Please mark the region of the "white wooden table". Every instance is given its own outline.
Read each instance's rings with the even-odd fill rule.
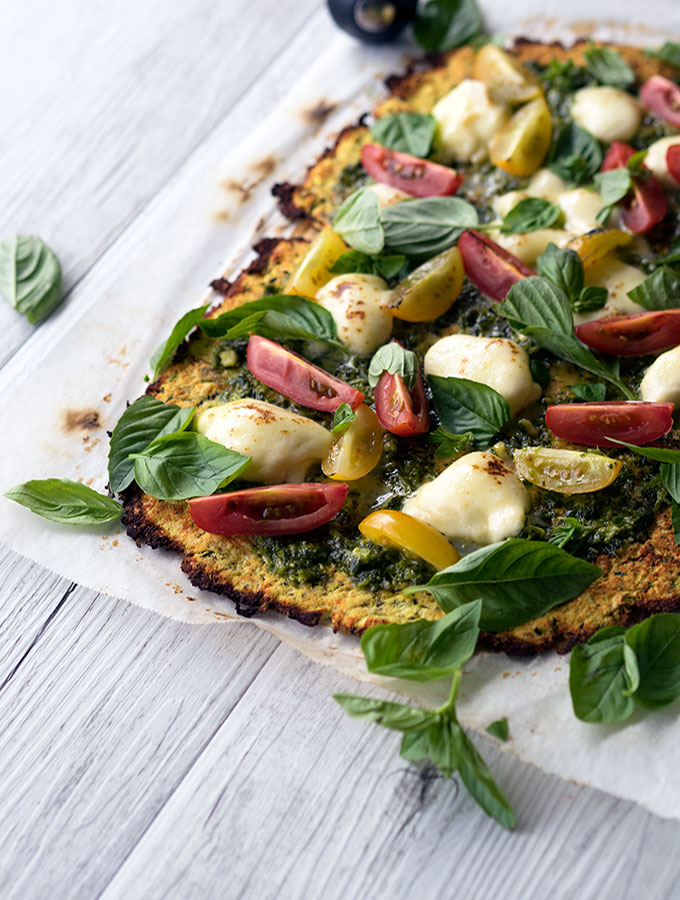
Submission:
[[[483,751],[518,813],[519,830],[508,835],[481,814],[457,786],[398,759],[396,735],[348,719],[331,699],[332,692],[357,686],[305,660],[252,626],[184,626],[70,583],[4,550],[0,562],[0,897],[39,898],[385,897],[584,898],[677,897],[679,823],[660,820],[632,804],[545,775],[487,746]],[[0,234],[39,232],[57,251],[64,265],[69,305],[81,302],[80,284],[125,240],[126,231],[193,161],[218,130],[237,139],[271,110],[323,47],[333,28],[319,0],[108,0],[104,2],[25,0],[0,10]],[[1,366],[22,346],[31,346],[33,329],[4,304],[0,310]]]

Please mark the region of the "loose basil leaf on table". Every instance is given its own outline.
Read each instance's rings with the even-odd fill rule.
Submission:
[[[384,247],[385,237],[381,221],[379,200],[375,192],[369,188],[365,187],[348,196],[335,213],[332,222],[334,231],[348,244],[356,250],[370,255],[380,253]]]
[[[645,49],[645,54],[659,59],[680,68],[680,43],[672,42],[665,42],[659,49]]]
[[[592,134],[574,123],[570,123],[560,131],[549,153],[548,166],[554,173],[568,182],[576,184],[581,184],[589,180],[600,168],[603,159],[601,147],[599,143]]]
[[[200,321],[208,308],[209,304],[205,304],[188,312],[181,317],[173,328],[168,338],[156,350],[149,361],[152,368],[152,380],[156,380],[170,363],[177,350],[189,333]]]
[[[254,334],[276,340],[316,340],[340,347],[337,337],[337,328],[333,317],[325,308],[310,300],[294,295],[279,294],[242,304],[215,317],[200,319],[199,328],[210,338],[232,340]]]
[[[484,24],[482,14],[476,0],[429,0],[417,10],[413,27],[415,40],[425,51],[445,51],[461,46],[484,31]]]
[[[590,402],[597,401],[604,401],[606,396],[606,386],[600,383],[592,384],[581,383],[571,385],[571,390],[574,395],[581,400]]]
[[[443,427],[439,426],[434,432],[429,435],[429,441],[436,446],[435,452],[435,456],[445,458],[450,458],[468,450],[474,445],[474,435],[470,432],[466,432],[462,434],[453,434],[446,431]]]
[[[477,642],[482,601],[477,600],[457,608],[437,621],[419,621],[405,624],[377,625],[367,630],[362,637],[361,646],[369,671],[382,675],[420,681],[436,680],[450,675],[472,656]]]
[[[401,112],[378,119],[371,128],[371,135],[374,140],[386,148],[400,152],[404,152],[420,158],[426,158],[430,151],[436,127],[436,123],[433,115],[410,112]]]
[[[590,46],[585,52],[586,66],[589,72],[602,84],[624,89],[635,83],[636,78],[635,73],[619,53],[608,47],[600,47]]]
[[[510,410],[507,402],[503,396],[487,385],[464,378],[429,375],[428,379],[432,392],[434,404],[443,429],[450,434],[458,436],[467,433],[472,434],[475,446],[480,450],[488,447],[492,439],[510,418]]]
[[[479,549],[461,558],[458,562],[434,575],[428,584],[406,589],[405,594],[428,589],[443,610],[448,612],[481,596],[483,606],[479,625],[484,631],[495,632],[507,630],[543,614],[558,604],[573,599],[601,575],[602,571],[598,566],[573,556],[551,543],[514,538]]]
[[[384,208],[380,213],[385,242],[392,252],[403,254],[411,258],[431,257],[453,246],[464,229],[476,226],[479,220],[476,209],[469,203],[461,198],[448,196],[446,197],[431,197],[406,200]]]
[[[115,426],[111,438],[108,461],[109,486],[112,492],[119,493],[130,485],[134,479],[134,461],[129,458],[131,454],[140,452],[158,437],[185,430],[191,422],[195,410],[191,407],[181,407],[171,404],[166,404],[154,397],[146,395],[138,399],[125,410]]]
[[[554,225],[562,215],[562,210],[557,206],[542,198],[534,197],[526,197],[518,202],[507,214],[503,219],[500,230],[502,234],[512,234],[527,233],[548,228]]]
[[[347,430],[353,421],[357,418],[357,414],[348,403],[342,402],[335,411],[333,416],[331,428],[331,433],[336,434],[340,434]]]
[[[35,324],[46,316],[59,304],[62,294],[62,275],[60,263],[53,251],[37,236],[14,236],[0,242],[0,291],[17,311],[26,317],[30,324]]]
[[[397,276],[402,270],[407,258],[402,254],[370,256],[357,250],[351,250],[342,254],[333,264],[328,271],[332,274],[373,274],[388,280]]]
[[[507,716],[494,721],[489,724],[486,729],[488,733],[504,742],[508,740],[510,736]]]
[[[660,266],[640,284],[626,293],[634,302],[651,311],[671,309],[677,309],[680,305],[680,275],[667,266]]]
[[[660,613],[628,629],[625,635],[625,641],[635,654],[639,671],[639,685],[634,696],[635,701],[644,707],[651,710],[664,708],[680,699],[680,615],[673,613]]]
[[[379,348],[372,357],[368,371],[368,381],[370,386],[375,388],[380,378],[384,372],[401,376],[404,380],[407,388],[411,390],[416,386],[419,370],[418,359],[414,352],[406,349],[395,340]]]
[[[586,644],[578,644],[571,652],[569,686],[575,715],[583,721],[591,723],[613,723],[623,721],[631,715],[634,706],[632,696],[641,682],[635,653],[625,640],[625,628],[616,626],[600,629]]]
[[[123,512],[121,504],[81,483],[59,478],[49,478],[41,480],[32,480],[8,490],[4,496],[24,506],[34,513],[57,523],[77,525],[95,525],[110,522],[119,518]]]
[[[475,747],[459,725],[457,732],[459,759],[458,770],[462,781],[469,793],[481,808],[491,817],[495,819],[506,829],[513,830],[516,824],[514,814],[506,798],[495,782],[487,765]]]
[[[414,730],[418,731],[429,726],[431,722],[431,711],[417,707],[343,693],[332,695],[347,714],[354,718],[367,719],[390,729],[406,732]]]
[[[236,478],[247,468],[251,460],[197,433],[184,431],[158,438],[139,453],[133,454],[135,481],[144,492],[160,500],[179,500],[210,495]]]

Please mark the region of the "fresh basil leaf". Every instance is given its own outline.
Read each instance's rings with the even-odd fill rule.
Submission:
[[[501,826],[509,830],[513,830],[516,824],[514,814],[506,798],[495,782],[487,765],[468,737],[458,726],[458,749],[459,757],[458,770],[462,781],[469,793],[486,814],[498,821]]]
[[[439,724],[432,715],[432,724],[418,731],[410,731],[404,732],[400,748],[400,755],[403,759],[414,762],[419,762],[425,759],[431,759],[433,753],[432,746],[436,743],[438,738]]]
[[[646,309],[651,311],[669,309],[675,309],[680,307],[680,275],[667,266],[661,266],[654,271],[638,286],[627,292],[627,296],[635,302]]]
[[[549,243],[544,253],[539,256],[537,262],[538,273],[545,278],[564,293],[572,304],[579,297],[584,287],[584,268],[581,259],[573,249],[560,249],[553,243]],[[564,316],[564,326],[568,331],[568,316]]]
[[[639,670],[639,685],[634,695],[634,700],[647,709],[661,709],[676,702],[680,697],[680,615],[673,613],[659,613],[628,629],[625,636],[626,643],[634,652]]]
[[[174,326],[168,338],[156,350],[149,361],[152,368],[152,381],[155,381],[171,362],[177,350],[187,336],[203,317],[210,304],[206,304],[191,310],[182,316]]]
[[[680,67],[680,44],[675,42],[665,42],[659,49],[646,49],[645,53],[650,56],[657,58],[674,66]]]
[[[529,361],[529,366],[533,380],[543,388],[547,387],[550,381],[550,370],[546,362],[541,359],[532,357]]]
[[[119,518],[123,512],[121,504],[83,484],[65,479],[50,478],[41,480],[31,480],[8,490],[4,496],[26,507],[32,512],[45,518],[62,524],[83,525],[95,525],[110,522]]]
[[[351,424],[357,418],[357,414],[347,402],[342,402],[334,412],[331,429],[331,433],[336,434],[344,433]]]
[[[403,201],[385,208],[379,213],[384,231],[385,242],[394,253],[400,253],[412,258],[431,257],[453,246],[464,229],[476,226],[479,220],[476,209],[469,203],[461,198],[449,196],[445,197],[429,197]]]
[[[377,120],[371,129],[371,135],[375,141],[387,148],[395,151],[408,153],[416,157],[423,158],[427,157],[430,151],[436,127],[436,123],[433,115],[410,112],[402,112],[382,117]]]
[[[59,304],[62,294],[62,275],[60,263],[53,251],[38,237],[33,235],[25,236],[20,235],[4,240],[0,244],[0,291],[17,311],[26,317],[30,324],[35,324],[49,314]]]
[[[251,459],[210,440],[201,434],[186,431],[158,437],[142,451],[131,455],[134,462],[134,473],[136,482],[145,493],[160,500],[178,500],[210,495],[236,478],[248,467]]]
[[[477,642],[482,601],[477,600],[457,608],[437,621],[419,621],[403,624],[378,625],[368,629],[361,638],[361,646],[369,671],[382,675],[420,681],[436,680],[450,675],[472,656]]]
[[[633,694],[639,685],[639,673],[635,654],[625,640],[622,628],[612,627],[602,631],[607,634],[596,633],[586,644],[577,645],[571,653],[569,684],[573,708],[577,718],[590,723],[611,723],[623,721],[630,716],[633,710]]]
[[[644,149],[636,152],[631,156],[626,164],[626,167],[633,176],[640,178],[646,178],[651,174],[649,170],[644,167],[644,162],[648,153],[648,149]]]
[[[569,541],[580,538],[584,532],[584,526],[579,520],[573,517],[565,517],[559,524],[554,527],[548,539],[548,542],[560,548],[564,547]]]
[[[490,723],[487,727],[486,730],[489,734],[504,742],[509,740],[509,726],[507,716]]]
[[[277,340],[315,340],[338,346],[336,325],[332,316],[325,308],[314,302],[300,296],[280,294],[266,297],[240,305],[213,318],[202,319],[198,325],[206,335],[212,338],[232,340],[254,334]]]
[[[671,507],[671,519],[674,535],[674,541],[676,545],[680,545],[680,504],[677,500],[672,500]]]
[[[195,410],[191,407],[181,407],[171,404],[166,404],[152,396],[146,395],[138,399],[125,410],[115,426],[111,438],[108,461],[109,486],[112,492],[119,493],[129,486],[134,478],[134,462],[129,458],[130,454],[140,452],[154,440],[159,437],[181,431],[187,428],[193,417]]]
[[[548,228],[554,225],[562,215],[562,210],[557,206],[542,198],[534,197],[526,197],[518,202],[507,214],[503,219],[500,230],[502,234],[512,234],[527,233]]]
[[[572,302],[572,309],[576,312],[588,312],[603,308],[606,304],[608,299],[608,289],[603,286],[585,286],[581,292],[578,298]]]
[[[676,238],[667,252],[655,258],[655,262],[667,265],[675,264],[680,262],[680,238]]]
[[[608,47],[596,47],[592,45],[585,52],[586,66],[589,72],[602,84],[625,89],[634,83],[636,79],[635,73],[619,53]]]
[[[374,699],[346,693],[339,693],[332,696],[347,714],[354,718],[367,719],[389,729],[406,732],[419,731],[430,726],[434,717],[431,711],[412,706]]]
[[[560,131],[550,151],[548,165],[551,171],[570,183],[581,184],[589,180],[600,168],[602,161],[602,151],[599,143],[594,136],[574,123],[570,123]]]
[[[453,435],[472,434],[475,446],[483,449],[489,446],[494,436],[510,420],[510,412],[508,404],[504,397],[492,388],[484,384],[464,378],[429,375],[428,380],[432,391],[434,404],[443,429]]]
[[[613,437],[607,436],[607,439],[613,443],[623,446],[639,455],[649,459],[663,463],[675,464],[680,463],[680,451],[669,448],[664,448],[649,446],[640,446],[617,439]]]
[[[406,349],[395,340],[382,346],[376,351],[371,360],[368,371],[368,381],[370,386],[375,388],[381,376],[385,372],[402,377],[408,389],[412,390],[416,385],[419,372],[418,358],[414,352]]]
[[[571,385],[571,390],[576,397],[587,402],[604,401],[606,394],[606,386],[600,383],[590,384],[581,383]]]
[[[680,503],[680,460],[675,463],[662,462],[660,469],[660,473],[661,481],[668,491],[673,500]]]
[[[500,305],[499,312],[507,318],[512,328],[518,331],[524,331],[527,326],[538,326],[570,336],[573,332],[573,318],[567,295],[557,284],[538,276],[529,276],[512,285],[506,297]],[[549,266],[558,278],[557,266],[564,267],[567,263],[571,268],[571,262],[559,263],[563,258],[554,254],[556,261],[553,266],[550,257],[543,264],[545,269]],[[565,269],[564,278],[568,274]]]
[[[379,254],[383,248],[385,240],[383,226],[381,222],[379,200],[374,191],[369,188],[365,187],[348,196],[335,213],[332,222],[334,231],[348,244],[355,249],[367,254]]]
[[[483,18],[476,0],[430,0],[417,10],[413,26],[414,36],[418,44],[427,51],[446,51],[467,43],[470,39],[484,30]]]
[[[329,269],[330,274],[348,274],[352,273],[367,274],[373,274],[388,280],[397,276],[403,268],[406,258],[403,254],[370,256],[357,250],[351,250],[342,254]]]
[[[593,179],[595,187],[600,194],[603,202],[607,206],[612,206],[618,203],[626,197],[632,186],[633,182],[631,171],[626,167],[622,167],[603,172],[599,172],[594,175]]]
[[[599,567],[569,554],[551,543],[515,538],[481,548],[463,557],[455,564],[435,574],[428,584],[406,589],[406,594],[426,589],[431,592],[442,609],[447,612],[478,597],[482,598],[481,628],[486,631],[495,632],[507,630],[542,615],[556,605],[574,598],[603,573]]]
[[[590,84],[591,78],[585,67],[575,65],[572,60],[561,61],[553,58],[541,74],[541,79],[551,88],[565,95],[571,95],[577,90]]]
[[[436,445],[435,454],[436,457],[451,458],[461,453],[466,452],[471,448],[474,442],[474,436],[470,431],[463,434],[452,434],[448,432],[440,426],[428,438],[429,442]]]

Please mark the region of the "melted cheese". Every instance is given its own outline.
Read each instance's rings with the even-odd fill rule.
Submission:
[[[380,209],[391,206],[404,200],[413,199],[413,195],[407,193],[389,185],[379,182],[368,186],[368,189],[372,191],[378,198]]]
[[[672,402],[676,404],[680,403],[680,346],[662,353],[652,364],[646,372],[640,386],[641,400],[655,402]]]
[[[633,138],[639,127],[642,117],[642,111],[637,101],[629,94],[616,88],[605,86],[583,88],[575,93],[571,111],[571,117],[575,123],[589,132],[599,140],[608,143],[616,140],[627,141]]]
[[[462,377],[488,385],[501,394],[507,401],[513,416],[522,408],[539,398],[542,389],[533,381],[526,352],[513,341],[502,338],[489,338],[458,334],[454,334],[442,338],[434,343],[427,352],[424,359],[424,370],[426,374],[447,377]]]
[[[601,226],[596,217],[604,205],[600,194],[595,190],[584,188],[577,188],[560,193],[555,202],[562,210],[565,217],[564,228],[568,231],[578,235],[584,234]]]
[[[574,322],[578,324],[609,316],[645,312],[644,308],[637,304],[628,297],[627,293],[645,280],[646,276],[642,270],[624,263],[610,255],[605,257],[599,264],[587,271],[585,281],[586,285],[600,285],[606,287],[609,292],[607,304],[602,308],[591,312],[574,314]]]
[[[529,494],[521,482],[502,460],[490,453],[472,452],[451,463],[436,479],[422,485],[403,507],[404,512],[436,528],[450,538],[482,545],[492,543],[516,536],[522,529],[530,503]]]
[[[363,355],[368,355],[388,341],[392,330],[392,316],[387,307],[391,294],[385,281],[377,276],[364,274],[338,275],[332,279],[317,292],[316,297],[317,302],[331,313],[337,326],[339,340],[354,352]]]
[[[327,454],[333,436],[323,426],[305,417],[271,404],[253,399],[242,399],[201,409],[194,419],[196,431],[210,439],[244,455],[252,457],[252,462],[242,476],[245,480],[267,484],[302,482],[310,465],[321,460]]]
[[[502,247],[530,266],[534,265],[540,255],[544,253],[549,243],[553,243],[562,248],[577,234],[564,230],[551,228],[525,233],[504,235],[499,232],[489,232],[489,236]]]
[[[679,189],[680,185],[670,176],[666,162],[666,154],[669,147],[677,145],[680,145],[680,134],[662,138],[651,144],[644,160],[644,164],[654,175],[665,188]]]
[[[557,204],[557,198],[568,189],[567,183],[547,168],[540,168],[532,177],[526,189],[528,195],[532,196],[541,197]]]
[[[490,142],[510,118],[510,110],[506,104],[493,101],[484,83],[473,79],[465,79],[435,104],[432,113],[437,123],[436,147],[447,161],[470,162],[479,162],[487,157]]]

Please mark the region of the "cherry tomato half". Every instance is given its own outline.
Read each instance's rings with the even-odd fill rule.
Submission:
[[[476,230],[467,230],[461,235],[457,245],[462,257],[465,271],[468,277],[480,291],[497,301],[502,301],[513,284],[525,277],[535,275],[534,271],[519,259]]]
[[[651,173],[644,177],[633,177],[632,194],[625,200],[621,215],[622,223],[633,233],[640,234],[645,232],[663,220],[667,212],[667,203],[661,186],[655,177]],[[626,166],[629,160],[635,152],[631,146],[623,142],[614,141],[606,155],[602,165],[602,171],[608,171]]]
[[[621,141],[613,141],[610,146],[602,162],[601,169],[604,172],[618,168],[622,168],[626,166],[630,158],[634,155],[635,151],[633,147],[626,143]]]
[[[229,536],[248,535],[280,535],[301,533],[315,528],[329,521],[343,507],[348,491],[348,485],[343,483],[304,483],[300,484],[285,484],[253,488],[205,497],[196,498],[189,501],[189,510],[195,524],[201,529],[210,533]]]
[[[680,129],[680,88],[669,79],[657,74],[648,79],[642,86],[640,90],[640,99],[643,105],[656,114],[669,124]]]
[[[575,331],[580,341],[596,351],[621,356],[643,355],[656,352],[680,345],[680,309],[616,316],[598,319],[576,326]]]
[[[405,513],[393,510],[378,510],[371,513],[358,524],[359,531],[367,538],[377,543],[413,553],[431,564],[435,569],[440,570],[455,564],[460,558],[460,554],[444,536],[432,526]]]
[[[618,447],[608,437],[637,444],[645,444],[657,440],[671,430],[673,422],[672,417],[673,403],[663,403],[632,401],[606,401],[602,402],[571,403],[549,406],[546,411],[545,418],[546,425],[558,437],[574,443],[600,447]]]
[[[383,427],[394,434],[407,437],[426,433],[429,428],[430,416],[422,380],[419,372],[414,389],[409,391],[402,376],[384,371],[380,377],[374,392],[375,407],[378,420]]]
[[[295,402],[312,409],[329,412],[335,411],[344,401],[354,409],[360,405],[364,399],[364,395],[349,384],[333,376],[277,343],[258,335],[250,335],[247,351],[247,365],[252,374],[261,381]]]
[[[448,167],[401,152],[393,151],[376,144],[365,144],[361,152],[361,164],[368,174],[377,181],[418,197],[440,196],[454,194],[464,179],[456,171]]]
[[[666,156],[666,165],[670,175],[676,183],[680,184],[680,144],[674,144],[667,149]]]

